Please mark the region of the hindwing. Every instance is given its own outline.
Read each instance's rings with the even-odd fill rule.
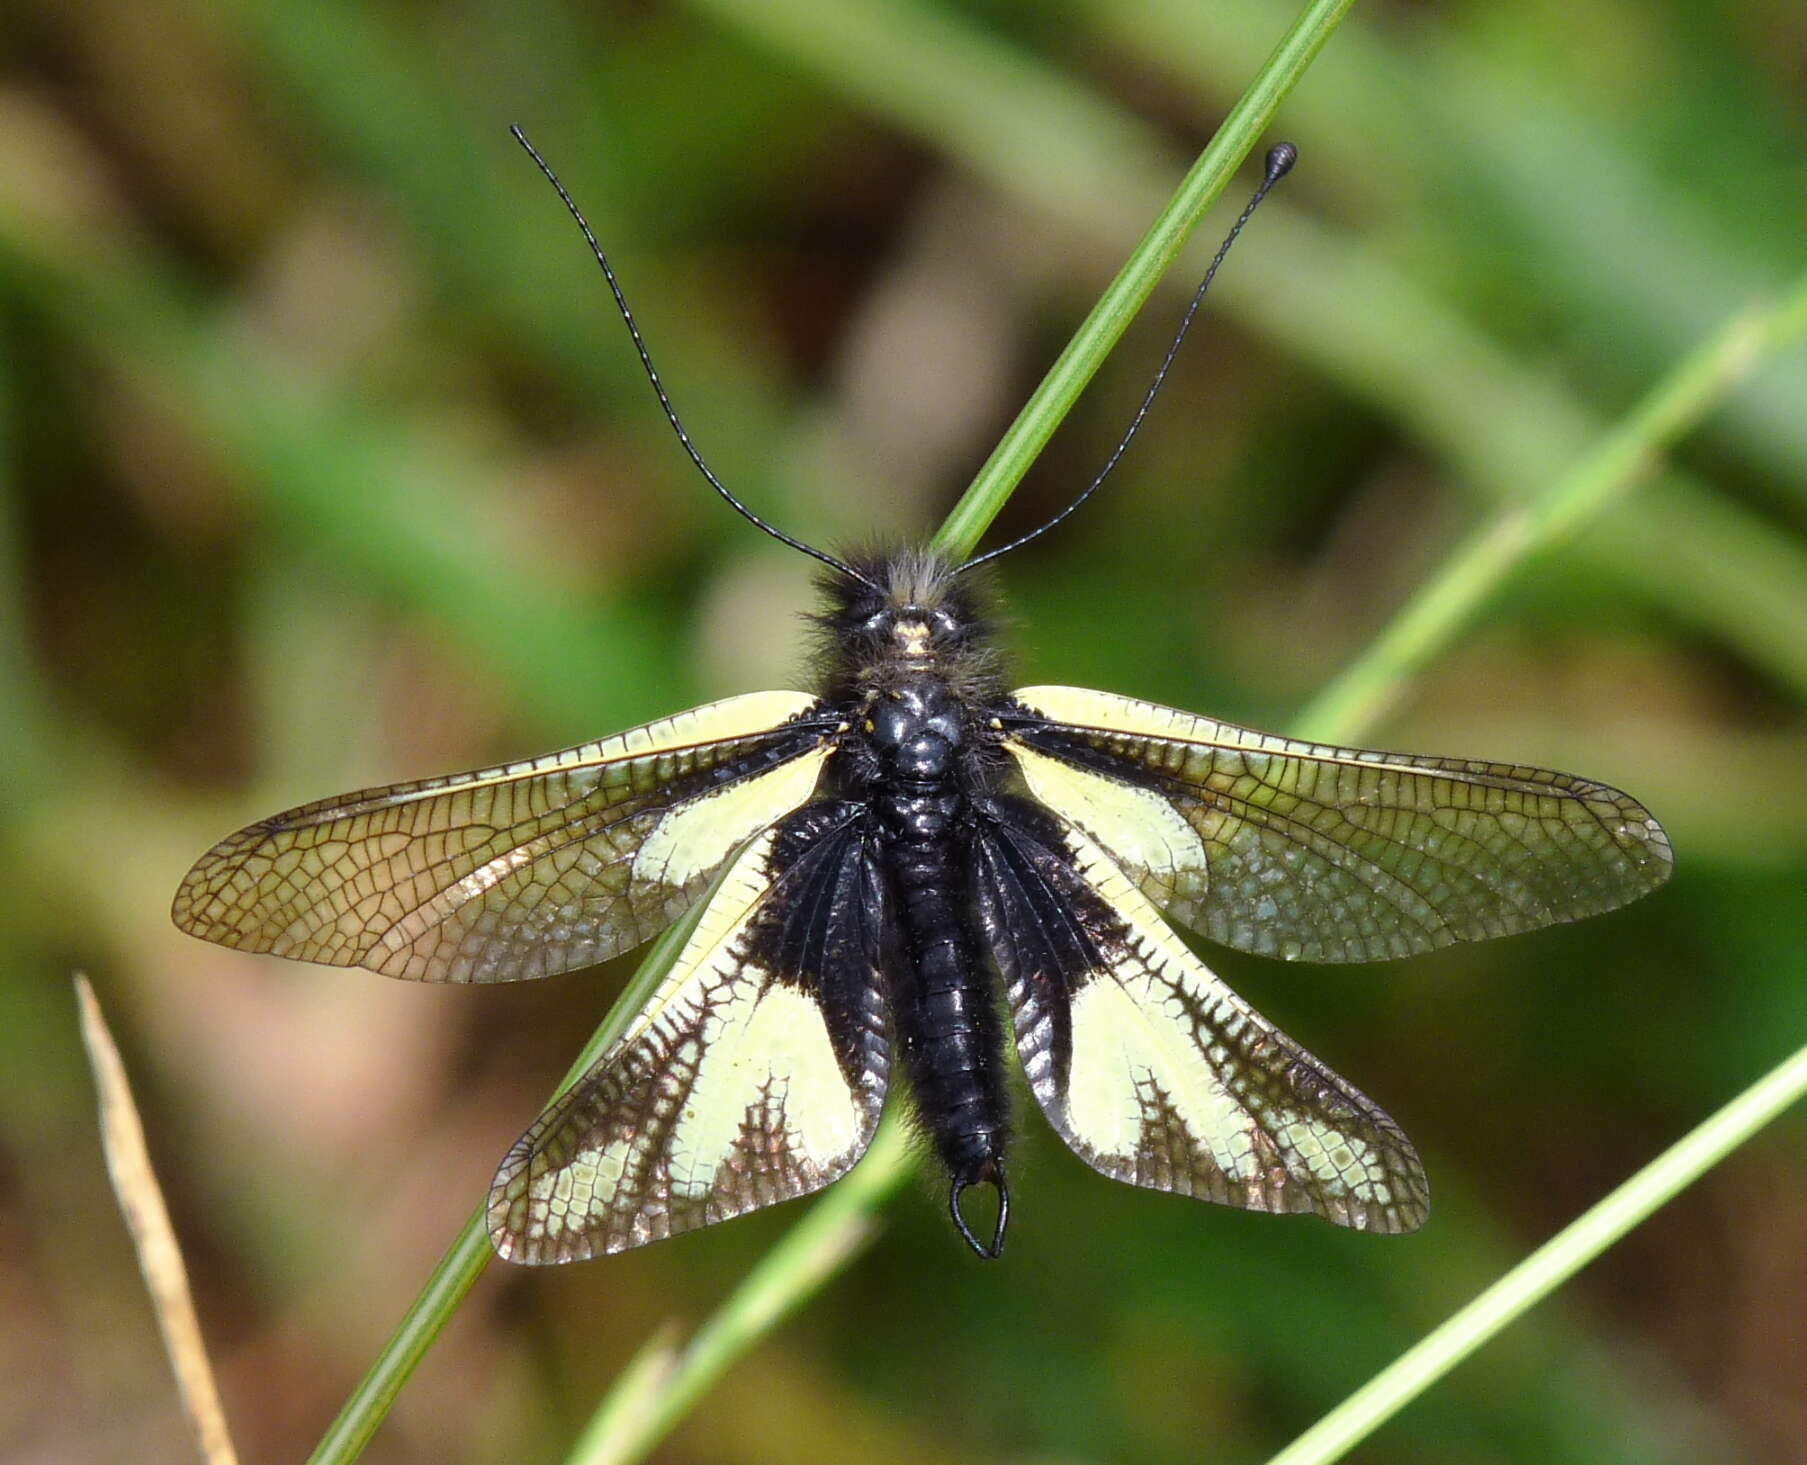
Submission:
[[[227,946],[426,981],[494,982],[550,975],[606,960],[647,940],[681,915],[738,846],[810,797],[829,749],[833,723],[804,721],[816,700],[801,693],[765,692],[730,698],[562,752],[484,770],[350,794],[290,810],[227,837],[194,864],[176,895],[172,916],[181,930]]]
[[[1253,953],[1316,962],[1367,961],[1416,953],[1458,942],[1526,931],[1611,910],[1661,885],[1673,866],[1668,836],[1644,807],[1617,789],[1566,774],[1530,767],[1343,748],[1278,737],[1112,694],[1059,685],[1019,690],[1014,713],[1004,715],[1005,743],[1032,797],[1103,846],[1146,896],[1175,918],[1215,941]]]
[[[1428,1185],[1418,1155],[1395,1123],[1371,1101],[1281,1033],[1220,981],[1168,926],[1100,844],[1019,799],[993,799],[975,843],[975,888],[985,939],[1006,983],[1020,1058],[1037,1102],[1068,1146],[1092,1167],[1113,1179],[1258,1211],[1315,1213],[1341,1225],[1380,1232],[1413,1231],[1428,1213]]]
[[[627,1249],[820,1189],[847,1171],[866,1150],[880,1116],[890,1064],[881,971],[895,943],[889,897],[870,847],[862,804],[823,802],[800,809],[754,840],[730,865],[667,976],[631,1026],[574,1087],[544,1113],[504,1160],[491,1191],[487,1220],[498,1253],[515,1262],[552,1264]]]

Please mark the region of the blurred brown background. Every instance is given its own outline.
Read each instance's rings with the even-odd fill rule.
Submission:
[[[326,793],[546,750],[800,672],[809,567],[726,513],[670,441],[579,237],[505,130],[519,121],[560,170],[614,255],[683,413],[716,468],[777,523],[828,544],[930,530],[1291,16],[1254,0],[448,5],[271,0],[15,2],[0,40],[0,723],[7,768],[0,806],[0,1459],[70,1462],[191,1459],[137,1271],[104,1181],[67,980],[89,970],[126,1048],[246,1458],[296,1459],[315,1441],[622,980],[617,968],[512,989],[442,991],[210,950],[169,927],[167,903],[187,863],[230,827]],[[1374,744],[1568,767],[1630,788],[1670,825],[1680,870],[1658,897],[1586,925],[1380,968],[1297,968],[1210,953],[1251,1000],[1394,1113],[1426,1153],[1437,1206],[1422,1234],[1390,1241],[1136,1193],[1091,1175],[1027,1114],[1009,1259],[981,1267],[950,1233],[935,1185],[904,1193],[848,1275],[733,1372],[658,1455],[667,1461],[1257,1461],[1807,1034],[1807,353],[1763,369],[1595,528],[1530,566],[1370,735]],[[1111,688],[1281,727],[1502,499],[1543,487],[1719,321],[1803,270],[1807,17],[1795,3],[1472,3],[1359,6],[1281,115],[1304,162],[1248,236],[1132,459],[1083,516],[1002,566],[1021,677]],[[1780,1462],[1807,1458],[1807,1135],[1792,1115],[1357,1452],[1386,1462]],[[652,1328],[701,1319],[794,1220],[784,1209],[633,1255],[543,1274],[492,1267],[368,1454],[383,1462],[560,1460],[602,1389]],[[999,530],[1035,523],[1087,480],[1130,415],[1182,298],[1176,275],[1036,467]]]

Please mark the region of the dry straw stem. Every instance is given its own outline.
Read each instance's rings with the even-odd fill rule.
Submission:
[[[87,977],[78,974],[74,981],[82,1033],[98,1092],[100,1133],[109,1176],[134,1245],[176,1381],[183,1408],[207,1465],[236,1465],[237,1460],[197,1318],[183,1260],[149,1156],[142,1126],[123,1064]]]
[[[968,553],[1134,314],[1269,124],[1273,113],[1329,37],[1352,0],[1315,0],[1304,8],[1149,231],[937,535],[936,545],[955,554]],[[637,1367],[631,1373],[634,1408],[618,1402],[620,1383],[603,1403],[584,1438],[592,1459],[628,1459],[609,1420],[656,1420],[657,1431],[636,1430],[633,1451],[648,1449],[735,1358],[836,1270],[858,1243],[854,1231],[833,1219],[844,1211],[849,1217],[870,1214],[908,1173],[908,1153],[894,1126],[888,1126],[857,1170],[815,1208],[829,1217],[768,1253],[693,1345],[667,1368]],[[314,1465],[334,1465],[357,1458],[408,1377],[490,1259],[480,1208],[464,1228],[378,1358],[310,1458]],[[659,941],[567,1076],[566,1086],[587,1070],[650,993],[675,957],[686,921]],[[971,64],[989,65],[960,37],[948,32],[930,38],[941,54],[959,50]],[[886,74],[947,75],[946,67],[900,67],[893,51]],[[812,35],[821,38],[836,32],[818,13]],[[789,10],[776,5],[758,14],[779,21]],[[664,1398],[656,1403],[645,1398],[656,1387]]]
[[[1352,738],[1379,710],[1394,687],[1460,630],[1486,595],[1532,555],[1596,519],[1659,454],[1754,367],[1799,332],[1799,300],[1795,304],[1739,322],[1687,360],[1586,456],[1532,499],[1515,501],[1474,537],[1401,613],[1399,625],[1354,664],[1337,687],[1374,688],[1359,698],[1335,690],[1309,713],[1313,736]],[[845,85],[887,115],[967,119],[951,149],[987,174],[1013,175],[1047,148],[1018,149],[1019,134],[1068,134],[1079,96],[1045,88],[1034,68],[996,52],[952,22],[868,0],[839,12],[840,23],[801,31],[786,24],[793,8],[782,4],[750,8],[736,0],[697,0],[707,8],[755,32],[794,62],[840,74]],[[586,1461],[637,1459],[653,1446],[735,1357],[830,1277],[862,1239],[859,1225],[907,1173],[907,1156],[888,1128],[868,1158],[760,1263],[686,1349],[662,1337],[648,1346],[599,1409],[573,1458]],[[969,552],[1032,458],[1264,127],[1274,106],[1341,18],[1347,1],[1309,6],[1006,437],[937,538],[952,553]],[[475,1217],[313,1459],[350,1460],[489,1255]],[[662,972],[675,946],[660,945],[615,1009],[625,1015]],[[885,76],[845,78],[840,62],[862,54],[887,56]],[[949,64],[927,69],[894,64],[916,42]],[[1107,128],[1103,154],[1122,159],[1128,139]],[[581,1071],[618,1020],[614,1013],[573,1072]],[[856,45],[874,26],[888,30],[885,47]],[[952,83],[966,101],[954,107],[934,89]],[[958,83],[977,74],[990,79],[982,88]]]

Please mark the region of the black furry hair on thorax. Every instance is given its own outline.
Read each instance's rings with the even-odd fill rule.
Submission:
[[[943,556],[926,548],[914,547],[888,552],[868,551],[844,557],[860,579],[832,570],[817,578],[826,608],[811,618],[824,630],[820,652],[823,690],[831,700],[846,701],[927,671],[944,679],[962,700],[989,704],[1001,696],[1003,669],[995,644],[998,624],[989,587],[979,576],[962,574]],[[919,624],[924,628],[927,657],[909,658],[901,653],[900,628]]]

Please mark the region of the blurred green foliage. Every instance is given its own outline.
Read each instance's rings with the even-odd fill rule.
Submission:
[[[432,990],[211,951],[168,928],[167,901],[188,861],[227,828],[312,796],[576,742],[703,699],[802,675],[808,567],[721,511],[671,443],[578,237],[505,130],[519,121],[558,167],[616,258],[680,407],[715,467],[776,522],[831,544],[931,529],[1289,17],[1254,0],[927,4],[782,0],[544,7],[19,0],[0,55],[0,733],[7,758],[0,927],[0,1298],[0,1457],[189,1459],[143,1294],[101,1174],[66,975],[89,969],[126,1047],[247,1458],[294,1458],[316,1438],[616,987],[619,971],[489,992]],[[1565,766],[1630,788],[1669,823],[1680,869],[1657,898],[1588,925],[1386,967],[1330,971],[1211,956],[1266,1013],[1382,1101],[1426,1151],[1438,1208],[1418,1237],[1386,1241],[1131,1192],[1086,1172],[1028,1115],[1010,1258],[981,1268],[949,1234],[937,1195],[906,1193],[851,1273],[735,1371],[662,1451],[665,1460],[1258,1460],[1687,1125],[1802,1040],[1807,1011],[1807,352],[1767,366],[1596,525],[1528,566],[1371,734],[1377,744]],[[1807,118],[1798,5],[1566,2],[1357,8],[1283,112],[1303,165],[1251,231],[1136,453],[1085,516],[1000,566],[1022,678],[1104,686],[1271,726],[1289,720],[1493,506],[1535,494],[1723,319],[1801,273]],[[1358,1458],[1418,1462],[1787,1461],[1807,1454],[1807,1190],[1799,1119],[1764,1137],[1376,1438]],[[542,1275],[491,1268],[367,1458],[471,1462],[559,1459],[604,1385],[659,1323],[704,1315],[791,1222],[784,1210],[625,1257]],[[1176,277],[1037,465],[998,532],[1042,517],[1088,479],[1134,408],[1185,282]]]

